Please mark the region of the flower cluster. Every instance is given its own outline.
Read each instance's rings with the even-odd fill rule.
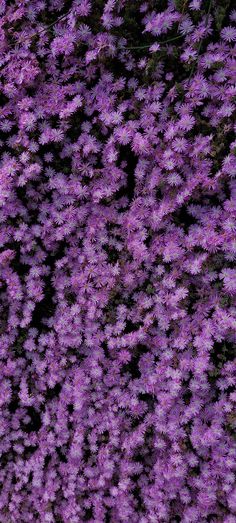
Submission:
[[[236,72],[236,13],[230,0],[145,0],[11,0],[0,0],[0,379],[0,523],[236,523],[236,491],[235,487],[236,449],[234,435],[236,424],[236,353],[236,142],[235,138]]]

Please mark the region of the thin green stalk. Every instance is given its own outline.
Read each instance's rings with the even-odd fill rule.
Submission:
[[[141,49],[150,48],[153,44],[150,43],[143,46],[137,46],[125,47],[124,50]],[[177,36],[164,41],[158,43],[162,44],[165,44],[174,41],[183,37],[182,35],[179,35]]]

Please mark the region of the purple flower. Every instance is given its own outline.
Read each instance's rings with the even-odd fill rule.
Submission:
[[[135,3],[124,0],[88,1],[43,0],[0,2],[0,135],[0,523],[31,523],[105,523],[236,522],[235,466],[236,304],[236,221],[235,60],[235,11],[225,4],[223,9],[202,0]]]

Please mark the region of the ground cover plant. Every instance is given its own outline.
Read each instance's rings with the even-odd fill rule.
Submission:
[[[236,66],[236,8],[231,0],[18,0],[0,1],[0,442],[0,523],[179,523],[236,523],[235,457],[236,395],[235,387],[236,296],[236,142],[235,138]]]

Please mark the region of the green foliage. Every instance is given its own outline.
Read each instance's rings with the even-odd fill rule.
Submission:
[[[175,85],[175,87],[177,92],[180,96],[184,96],[184,91],[185,93],[184,89],[180,83],[176,82]]]
[[[187,3],[186,0],[174,0],[175,6],[178,11],[182,13],[184,12],[185,8]]]
[[[21,333],[18,337],[13,347],[13,351],[17,358],[18,357],[22,357],[25,353],[25,351],[23,345],[26,340],[27,340],[28,334],[27,330],[26,329],[22,329]]]
[[[155,288],[150,284],[149,283],[146,289],[147,294],[151,295],[155,294]]]
[[[148,63],[145,70],[145,76],[147,76],[152,77],[152,76],[155,72],[159,63],[160,63],[160,58],[159,53],[154,53],[152,57],[148,60]]]
[[[215,10],[215,22],[217,30],[219,31],[221,30],[230,5],[230,0],[224,0],[224,2],[220,2],[220,5],[217,6]]]

